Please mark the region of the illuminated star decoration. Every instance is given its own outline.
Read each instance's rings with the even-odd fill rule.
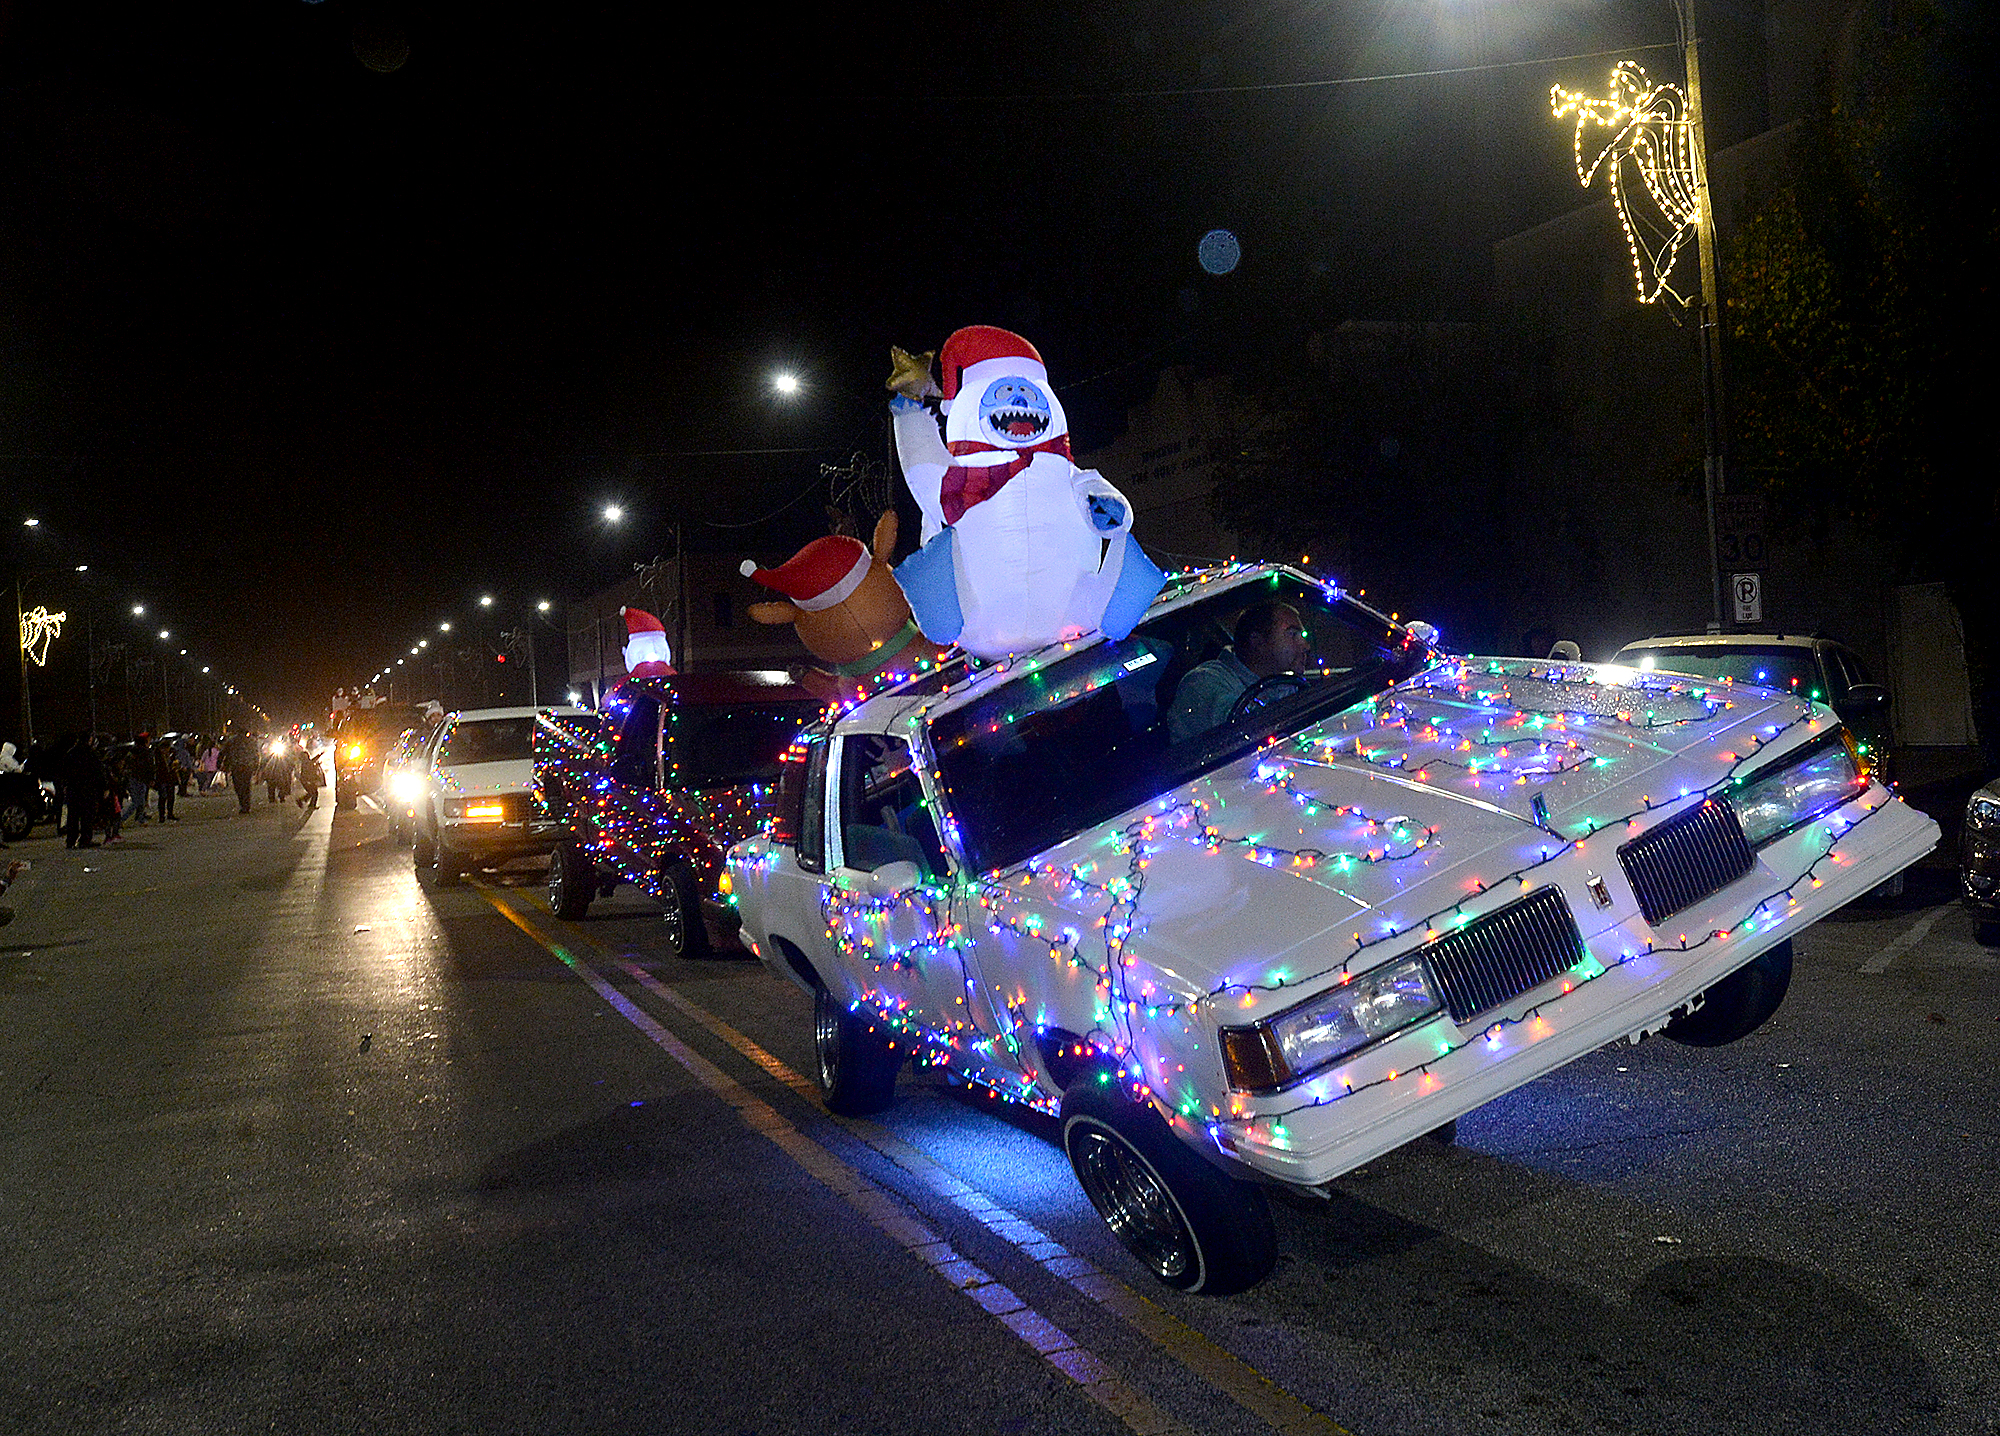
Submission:
[[[1652,84],[1641,65],[1626,59],[1612,69],[1609,95],[1600,98],[1552,85],[1551,102],[1557,119],[1575,113],[1575,168],[1581,184],[1588,189],[1599,170],[1604,170],[1633,262],[1639,302],[1652,304],[1664,290],[1684,304],[1686,299],[1667,285],[1679,251],[1696,227],[1700,214],[1695,185],[1693,126],[1684,96],[1677,86]],[[1625,172],[1628,162],[1651,201],[1651,211],[1634,204]],[[1585,130],[1594,124],[1610,133],[1593,158],[1586,159]]]
[[[66,612],[50,613],[44,606],[39,606],[20,616],[20,647],[29,659],[39,667],[45,665],[49,645],[52,639],[60,636],[61,627],[67,616]]]

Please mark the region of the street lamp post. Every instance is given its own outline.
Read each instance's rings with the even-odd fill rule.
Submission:
[[[1724,604],[1717,531],[1718,498],[1726,492],[1726,407],[1716,234],[1708,180],[1695,0],[1672,0],[1686,75],[1685,95],[1670,85],[1655,85],[1634,61],[1620,61],[1613,69],[1610,93],[1600,98],[1554,85],[1550,93],[1556,116],[1576,116],[1576,164],[1579,181],[1587,188],[1600,171],[1607,173],[1610,192],[1631,254],[1640,303],[1652,303],[1664,292],[1686,305],[1687,301],[1668,285],[1679,251],[1691,232],[1696,242],[1700,287],[1697,311],[1703,409],[1704,491],[1713,627],[1723,627]],[[1593,125],[1610,133],[1591,160],[1584,134]],[[1636,172],[1636,184],[1621,180],[1621,169],[1629,164]],[[1664,233],[1648,209],[1666,223]],[[1650,206],[1634,207],[1641,195]]]
[[[1704,487],[1711,582],[1712,621],[1719,629],[1725,622],[1717,527],[1718,497],[1725,493],[1726,444],[1727,434],[1716,235],[1709,188],[1697,35],[1696,0],[1674,0],[1685,60],[1694,190],[1697,210],[1696,235],[1701,291],[1698,331],[1700,340],[1704,430]]]

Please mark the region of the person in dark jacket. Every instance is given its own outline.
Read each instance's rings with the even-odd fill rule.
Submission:
[[[298,774],[302,789],[296,804],[310,813],[318,807],[318,792],[323,783],[324,776],[320,757],[311,751],[308,744],[301,742],[299,746]]]
[[[149,755],[152,763],[152,787],[157,800],[159,822],[179,821],[174,811],[177,792],[177,777],[171,743],[162,738],[153,745]]]
[[[222,764],[228,773],[239,803],[239,812],[246,814],[251,812],[251,793],[258,766],[258,745],[253,736],[237,730],[233,721],[227,726],[222,751]]]
[[[65,755],[62,768],[66,809],[64,833],[66,848],[89,848],[97,846],[94,840],[95,822],[99,806],[108,790],[108,775],[101,757],[90,739],[79,736]]]

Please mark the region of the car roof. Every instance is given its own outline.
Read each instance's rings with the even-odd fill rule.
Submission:
[[[1014,675],[1107,641],[1101,632],[1094,631],[1074,640],[1061,640],[1037,650],[985,663],[941,694],[925,686],[926,678],[912,679],[909,683],[874,694],[840,719],[841,732],[901,733],[912,716],[923,715],[933,718],[957,708]],[[1352,597],[1333,582],[1284,563],[1252,561],[1172,574],[1139,623],[1143,624],[1215,593],[1266,580],[1276,572]],[[1384,623],[1401,626],[1382,614]],[[1369,608],[1365,602],[1355,598],[1360,607]]]
[[[1813,636],[1738,633],[1718,634],[1703,633],[1696,635],[1664,635],[1626,644],[1618,651],[1622,653],[1632,649],[1656,647],[1667,648],[1812,647],[1818,643],[1835,641]]]
[[[522,718],[533,718],[543,713],[573,715],[584,713],[583,709],[566,705],[542,705],[459,710],[446,716],[450,721],[475,721]]]
[[[703,704],[758,703],[774,704],[797,703],[821,706],[821,700],[778,670],[675,673],[669,676],[650,676],[626,680],[626,685],[669,701]]]

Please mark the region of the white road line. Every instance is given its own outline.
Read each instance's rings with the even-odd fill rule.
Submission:
[[[1937,921],[1953,910],[1953,905],[1947,904],[1938,907],[1913,922],[1895,939],[1857,969],[1860,974],[1876,975],[1883,973],[1902,956],[1923,941]]]
[[[601,998],[709,1090],[734,1109],[745,1124],[785,1152],[809,1174],[843,1198],[877,1228],[996,1320],[1139,1436],[1194,1436],[1193,1430],[1172,1417],[1011,1291],[965,1258],[922,1222],[900,1196],[878,1185],[794,1126],[786,1117],[685,1044],[616,989],[593,968],[537,930],[494,891],[479,884],[481,894],[503,915],[587,983]]]

